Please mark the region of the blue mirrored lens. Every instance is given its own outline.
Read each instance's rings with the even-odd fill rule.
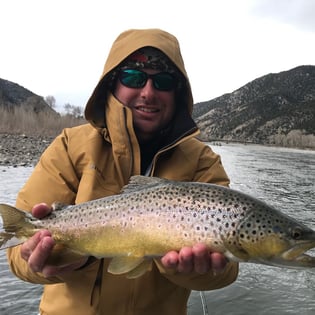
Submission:
[[[167,72],[163,72],[157,73],[152,75],[142,71],[135,69],[125,69],[120,71],[119,78],[120,82],[124,85],[130,88],[141,88],[145,86],[149,78],[152,79],[155,89],[163,91],[172,91],[175,87],[176,81],[175,77],[171,74]]]

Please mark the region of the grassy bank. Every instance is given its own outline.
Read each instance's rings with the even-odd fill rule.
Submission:
[[[62,116],[53,112],[43,112],[35,113],[32,111],[28,111],[20,107],[15,107],[14,109],[10,110],[0,107],[0,133],[15,134],[23,134],[33,136],[41,136],[54,137],[58,135],[63,129],[67,127],[71,127],[82,124],[86,123],[85,119],[81,118],[77,118],[71,115],[66,115]]]
[[[72,115],[61,115],[54,112],[42,112],[36,113],[33,111],[26,110],[22,107],[16,107],[11,110],[7,110],[0,106],[0,133],[5,134],[23,134],[29,136],[54,137],[58,135],[64,128],[71,127],[86,123],[86,120],[82,118],[77,118]],[[271,145],[283,147],[288,147],[304,149],[315,149],[315,135],[311,134],[306,134],[301,130],[292,130],[287,134],[278,134],[270,136],[264,143],[250,142],[254,144]],[[242,140],[220,139],[211,139],[204,135],[199,138],[204,141],[211,142],[215,141],[222,142],[250,143]]]

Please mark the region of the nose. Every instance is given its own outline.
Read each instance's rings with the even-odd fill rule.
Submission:
[[[141,90],[141,96],[146,97],[148,97],[155,94],[156,89],[154,87],[153,82],[151,78],[148,78],[148,79],[145,85]]]

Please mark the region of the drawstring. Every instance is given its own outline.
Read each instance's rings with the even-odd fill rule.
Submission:
[[[98,286],[99,290],[99,297],[101,294],[102,281],[103,273],[104,259],[103,257],[100,261],[99,267],[97,273],[93,287],[91,294],[90,305],[91,307],[93,303],[93,298],[95,291]]]

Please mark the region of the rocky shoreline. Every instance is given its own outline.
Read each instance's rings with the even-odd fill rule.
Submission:
[[[42,153],[52,141],[54,137],[30,136],[22,134],[0,134],[0,166],[9,166],[13,167],[24,166],[35,166],[39,159]]]

